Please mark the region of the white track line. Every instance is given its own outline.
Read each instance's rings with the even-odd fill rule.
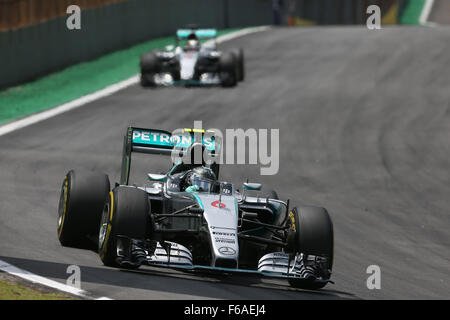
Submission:
[[[0,137],[14,131],[31,125],[48,119],[71,110],[82,106],[86,104],[110,95],[121,90],[138,83],[139,81],[139,75],[136,75],[128,79],[109,86],[103,89],[93,93],[64,104],[42,112],[35,114],[26,117],[6,124],[0,127]],[[256,27],[248,28],[224,35],[217,38],[217,43],[221,43],[227,41],[253,33],[267,30],[270,26],[263,26],[261,27]]]
[[[269,27],[271,26],[261,26],[259,27],[255,27],[243,29],[238,31],[234,32],[221,36],[217,38],[217,43],[221,43],[227,41],[253,33],[265,31],[271,28]]]
[[[85,290],[79,289],[78,288],[63,284],[32,273],[12,265],[0,259],[0,270],[34,283],[37,283],[64,292],[74,295],[89,299],[104,300],[111,300],[110,298],[104,297],[98,298],[94,298],[88,294]]]
[[[425,4],[423,8],[419,19],[419,23],[422,25],[427,25],[431,23],[428,23],[428,19],[434,4],[434,0],[426,0]]]
[[[99,91],[87,95],[67,103],[39,113],[31,115],[4,125],[0,127],[0,136],[45,120],[55,116],[66,112],[84,105],[91,102],[107,96],[132,85],[138,82],[140,77],[135,76],[124,81],[114,84],[103,89]]]

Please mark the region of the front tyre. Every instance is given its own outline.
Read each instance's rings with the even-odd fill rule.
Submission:
[[[155,74],[159,73],[159,68],[160,64],[158,58],[154,52],[149,52],[151,53],[146,53],[141,56],[140,61],[141,78],[140,79],[141,85],[144,87],[156,87],[155,78]]]
[[[103,207],[110,188],[110,183],[107,175],[102,173],[90,172],[83,172],[71,170],[67,174],[63,182],[59,201],[57,231],[58,238],[61,244],[65,246],[87,249],[92,247],[92,243],[87,237],[91,235],[95,237],[98,235],[98,225],[99,225]]]
[[[326,209],[324,208],[309,206],[302,206],[298,208],[293,208],[289,214],[289,221],[293,231],[293,246],[296,253],[301,253],[305,255],[323,257],[327,258],[326,273],[331,272],[333,263],[334,245],[334,233],[331,219]],[[320,289],[327,284],[307,281],[303,279],[288,279],[291,286],[304,289]]]
[[[150,209],[150,205],[147,193],[145,191],[132,187],[124,186],[120,186],[111,191],[104,207],[100,225],[100,229],[98,241],[99,254],[102,261],[106,266],[118,267],[116,260],[117,256],[117,236],[123,236],[135,239],[144,240],[148,235],[151,225],[149,215]]]
[[[221,57],[220,56],[219,67],[220,71],[219,76],[220,74],[220,80],[223,87],[232,87],[236,86],[238,79],[238,67],[235,55],[231,52],[226,52],[228,53],[223,53]]]
[[[237,75],[237,79],[239,82],[244,80],[245,78],[245,63],[244,52],[242,48],[241,48],[233,50],[233,54],[235,55],[237,61],[238,71]]]
[[[152,88],[156,87],[155,79],[155,75],[153,74],[141,74],[140,81],[141,86],[145,88]]]

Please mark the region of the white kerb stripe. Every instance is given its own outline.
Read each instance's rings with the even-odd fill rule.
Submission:
[[[434,0],[426,0],[425,4],[422,10],[421,15],[419,19],[419,21],[421,25],[425,25],[428,23],[428,19],[431,12],[432,8],[434,4]]]

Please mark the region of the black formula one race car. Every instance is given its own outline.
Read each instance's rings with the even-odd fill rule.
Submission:
[[[279,200],[275,190],[261,196],[261,184],[244,182],[241,193],[233,183],[219,180],[219,165],[175,163],[169,172],[162,174],[147,173],[148,183],[142,186],[129,185],[132,153],[170,154],[179,140],[190,146],[186,152],[193,154],[195,148],[200,147],[212,154],[220,152],[220,141],[205,137],[204,131],[200,142],[196,141],[192,130],[185,129],[177,139],[167,131],[129,127],[124,139],[121,180],[111,191],[108,176],[100,173],[69,171],[63,181],[59,203],[57,234],[62,245],[83,248],[91,248],[93,240],[96,244],[101,260],[107,266],[126,268],[137,268],[143,265],[178,269],[188,271],[217,272],[229,274],[236,273],[286,279],[295,288],[320,289],[329,282],[333,263],[333,225],[327,210],[319,207],[305,206],[290,207],[289,201]]]
[[[233,87],[240,81],[244,81],[244,54],[242,49],[236,49],[229,52],[222,52],[217,49],[217,31],[214,29],[178,29],[176,36],[176,44],[171,46],[167,46],[165,51],[153,51],[143,54],[140,59],[141,79],[141,86],[146,87],[181,85],[197,86],[214,85],[221,85],[225,87]],[[209,39],[206,43],[200,43],[204,39]]]

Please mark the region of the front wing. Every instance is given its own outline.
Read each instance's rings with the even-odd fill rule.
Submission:
[[[155,84],[159,86],[211,86],[220,85],[221,83],[219,76],[216,74],[203,74],[199,80],[189,79],[183,79],[174,81],[171,75],[167,73],[155,74]]]
[[[197,265],[193,264],[192,254],[188,249],[181,245],[173,242],[157,242],[152,249],[150,245],[146,245],[141,241],[130,239],[126,237],[119,236],[117,244],[117,261],[120,266],[127,268],[135,268],[144,265],[154,267],[167,268],[184,271],[229,274],[242,274],[261,277],[284,279],[296,279],[296,281],[304,281],[308,283],[315,283],[319,284],[333,283],[328,277],[324,278],[316,276],[312,273],[296,258],[291,260],[288,255],[280,252],[267,254],[260,259],[257,270]],[[150,248],[150,251],[143,249],[145,247]]]

